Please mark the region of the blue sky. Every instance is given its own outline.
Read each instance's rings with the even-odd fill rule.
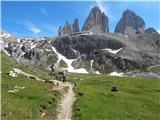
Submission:
[[[71,24],[72,24],[75,18],[79,18],[79,24],[80,28],[81,28],[90,11],[92,7],[97,6],[99,6],[101,10],[105,12],[109,19],[109,28],[110,32],[113,32],[117,23],[120,19],[122,15],[122,14],[127,8],[135,12],[135,13],[143,18],[146,24],[146,28],[151,27],[155,28],[156,30],[160,32],[160,1],[146,1],[148,2],[142,1],[141,2],[135,1],[130,2],[128,1],[101,1],[95,0],[97,1],[76,1],[78,2],[72,1],[58,1],[60,2],[52,1],[3,1],[1,4],[1,18],[2,22],[1,27],[2,30],[6,31],[18,36],[52,36],[57,35],[58,28],[60,25],[64,25],[67,19]]]

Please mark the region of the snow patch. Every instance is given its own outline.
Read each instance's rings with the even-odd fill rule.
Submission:
[[[101,49],[104,50],[105,50],[113,54],[116,54],[124,48],[121,48],[116,50],[108,48],[105,49]]]
[[[18,37],[17,42],[20,43],[21,39],[19,38]]]
[[[96,74],[102,74],[98,71],[95,71]]]
[[[53,52],[55,52],[57,54],[58,58],[57,64],[60,64],[58,63],[62,60],[67,64],[68,68],[65,69],[69,71],[67,72],[80,73],[88,73],[86,69],[83,68],[75,69],[74,68],[72,65],[72,62],[76,59],[69,59],[64,56],[57,51],[55,47],[52,47]]]
[[[77,73],[83,73],[88,74],[88,71],[84,68],[80,68],[78,69],[70,69],[69,73],[70,72]]]
[[[91,68],[89,69],[92,69],[94,73],[99,74],[101,73],[98,71],[94,71],[94,69],[92,68],[94,60],[91,60]]]
[[[91,68],[92,68],[94,60],[91,60]]]
[[[31,49],[35,48],[37,45],[38,44],[33,44],[32,46],[31,44]]]
[[[7,33],[1,33],[0,37],[3,37],[7,38],[11,37],[11,34]]]
[[[22,53],[17,60],[19,61],[22,57],[23,55],[24,57],[25,52],[22,52]]]
[[[114,71],[115,72],[113,72],[108,75],[112,76],[116,76],[123,77],[124,74],[122,73],[118,73]]]
[[[49,52],[53,50],[48,49],[44,49]]]
[[[76,50],[72,48],[72,50],[75,52],[73,53],[77,53],[77,51]]]

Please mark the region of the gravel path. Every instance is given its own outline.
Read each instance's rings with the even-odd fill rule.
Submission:
[[[59,112],[57,118],[57,120],[71,120],[72,114],[72,106],[75,100],[75,95],[73,91],[73,86],[72,84],[68,82],[64,83],[63,82],[54,80],[54,81],[59,83],[59,87],[68,87],[68,92],[65,94],[64,95],[58,105],[57,111]]]
[[[68,90],[66,94],[64,94],[58,105],[57,110],[58,111],[57,120],[71,120],[72,114],[72,106],[76,98],[75,99],[75,95],[73,91],[73,85],[71,83],[67,82],[64,83],[60,81],[54,80],[53,81],[53,82],[57,82],[60,84],[57,86],[52,87],[56,90],[59,90],[65,88],[63,87],[68,87]],[[37,80],[39,81],[43,81],[44,83],[44,80],[39,78],[38,77],[28,73],[24,72],[21,70],[17,68],[13,68],[13,70],[19,74],[22,74],[28,77],[33,77]]]

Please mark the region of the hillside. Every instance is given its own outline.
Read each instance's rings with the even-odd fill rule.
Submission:
[[[2,99],[1,104],[3,109],[2,110],[1,118],[7,120],[11,120],[30,119],[41,119],[41,117],[42,113],[46,113],[46,115],[43,119],[55,119],[57,113],[56,109],[58,101],[59,100],[61,95],[59,91],[53,90],[52,89],[52,85],[48,83],[40,82],[22,75],[18,74],[18,77],[12,77],[7,74],[14,67],[21,68],[25,71],[29,72],[33,74],[39,74],[37,70],[38,68],[36,69],[28,68],[17,63],[4,54],[1,54],[2,60],[2,71],[1,76],[2,78],[1,83],[2,87],[1,90]],[[12,92],[16,87],[23,88],[18,90],[13,93]],[[43,73],[43,78],[45,74],[46,76],[46,72],[42,71],[39,73]],[[51,100],[51,105],[50,103]]]

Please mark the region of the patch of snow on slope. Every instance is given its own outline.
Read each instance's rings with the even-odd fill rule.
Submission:
[[[38,44],[38,42],[36,43],[31,44],[31,49],[35,48]]]
[[[100,72],[98,71],[94,71],[94,69],[92,68],[94,60],[91,60],[91,69],[95,72],[93,73],[100,74]]]
[[[91,60],[91,68],[92,68],[94,60]]]
[[[71,65],[72,63],[75,59],[69,59],[64,56],[57,51],[55,47],[52,47],[53,52],[54,52],[58,55],[58,59],[57,64],[59,64],[60,60],[62,60],[67,64],[68,68],[65,69],[69,71],[67,72],[80,73],[88,73],[86,69],[82,68],[78,69],[73,69],[75,68]]]
[[[116,54],[124,48],[121,48],[116,50],[108,48],[105,49],[101,49],[104,50],[105,50],[113,54]]]
[[[118,73],[114,71],[115,72],[113,72],[108,75],[112,76],[116,76],[123,77],[123,73]]]
[[[22,52],[22,53],[17,60],[19,61],[22,57],[23,55],[24,57],[25,52]]]
[[[0,37],[4,37],[7,38],[11,37],[11,34],[3,32],[0,34]]]
[[[49,51],[53,51],[49,49],[44,49],[49,52]]]
[[[95,71],[96,74],[102,74],[98,71]]]
[[[21,39],[19,38],[18,37],[17,42],[20,43]]]
[[[76,50],[72,48],[72,50],[75,52],[73,53],[77,53],[77,51]]]
[[[79,73],[83,73],[88,74],[88,71],[84,68],[81,68],[77,69],[73,69],[68,72]]]

